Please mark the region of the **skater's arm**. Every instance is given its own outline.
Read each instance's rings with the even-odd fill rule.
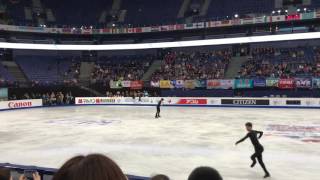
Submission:
[[[263,131],[255,131],[259,134],[258,136],[259,140],[263,135]]]
[[[236,145],[242,142],[249,137],[248,133],[245,137],[236,142]]]

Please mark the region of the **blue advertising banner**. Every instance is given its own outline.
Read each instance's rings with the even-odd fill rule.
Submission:
[[[253,79],[254,88],[255,87],[266,87],[266,80],[264,79],[258,78],[260,79],[256,78],[258,79]]]
[[[173,84],[175,88],[183,88],[184,86],[184,80],[176,80],[172,81],[172,83]]]

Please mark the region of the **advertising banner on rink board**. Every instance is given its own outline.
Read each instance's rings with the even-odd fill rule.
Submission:
[[[178,100],[176,104],[181,105],[207,105],[207,99],[205,98],[182,98]]]
[[[281,89],[293,89],[294,87],[294,79],[279,79],[278,87]]]
[[[236,79],[235,82],[235,89],[248,88],[253,88],[253,80],[251,79]]]
[[[170,80],[160,80],[160,88],[169,89],[169,88],[173,88],[174,86],[173,87]]]
[[[266,87],[278,87],[279,79],[277,78],[267,78],[266,81]]]
[[[189,97],[143,97],[139,98],[127,97],[78,97],[74,100],[76,105],[140,105],[156,105],[161,98],[165,98],[163,104],[169,106],[198,106],[196,105],[203,106],[235,106],[246,106],[281,107],[316,107],[320,108],[320,98],[239,98],[223,98]],[[24,101],[6,101],[0,102],[0,109],[32,107],[37,106],[42,106],[42,100],[33,100],[29,101],[28,100]]]
[[[34,99],[32,100],[22,100],[6,101],[0,101],[0,110],[15,109],[25,108],[40,107],[44,104],[42,104],[42,99]]]
[[[295,78],[295,84],[297,88],[310,88],[312,87],[312,83],[311,79],[305,78]]]
[[[245,106],[262,105],[267,106],[265,105],[270,105],[270,100],[268,99],[221,99],[221,104],[224,105],[232,105]]]
[[[315,88],[320,88],[320,78],[313,78],[312,81],[312,87]]]
[[[234,86],[234,80],[228,79],[223,80],[219,79],[221,80],[207,80],[207,89],[232,89]]]

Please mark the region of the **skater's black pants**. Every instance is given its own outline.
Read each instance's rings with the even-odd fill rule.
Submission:
[[[156,117],[160,117],[160,107],[157,107]]]
[[[269,173],[266,168],[264,163],[263,160],[262,154],[264,150],[265,149],[261,146],[262,147],[255,147],[255,152],[251,157],[251,158],[253,162],[253,167],[256,163],[256,158],[258,161],[258,162],[262,168],[264,170],[265,174],[269,174]]]

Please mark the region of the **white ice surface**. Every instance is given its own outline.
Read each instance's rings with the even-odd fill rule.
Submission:
[[[103,153],[114,159],[126,173],[135,175],[148,176],[155,173],[165,173],[175,180],[185,180],[192,169],[198,166],[211,166],[220,171],[225,180],[253,180],[262,179],[263,172],[258,164],[254,169],[249,168],[250,155],[254,152],[249,140],[235,147],[234,143],[245,135],[243,124],[248,121],[252,121],[257,129],[267,132],[267,126],[271,124],[289,125],[320,126],[320,110],[274,109],[205,108],[175,107],[162,107],[162,119],[154,119],[155,107],[131,107],[87,106],[80,107],[48,108],[0,112],[0,162],[7,162],[28,165],[33,165],[57,168],[64,162],[74,155],[92,153]],[[320,180],[320,143],[308,143],[295,139],[279,136],[264,136],[261,141],[265,148],[264,157],[265,163],[272,176],[271,180]]]

